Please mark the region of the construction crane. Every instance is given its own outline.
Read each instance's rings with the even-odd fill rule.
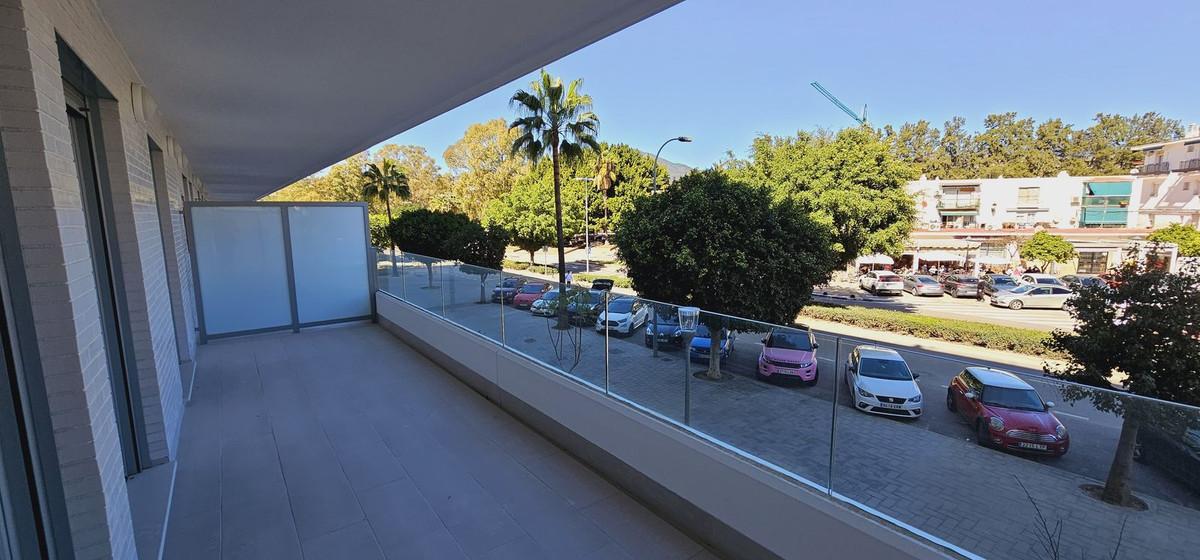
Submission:
[[[867,125],[866,112],[866,106],[865,104],[861,115],[857,114],[826,89],[815,81],[809,84],[836,106],[861,125]]]

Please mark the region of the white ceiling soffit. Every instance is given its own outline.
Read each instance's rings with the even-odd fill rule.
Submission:
[[[254,199],[406,130],[673,5],[677,0],[246,0],[96,0],[195,169],[214,199]]]

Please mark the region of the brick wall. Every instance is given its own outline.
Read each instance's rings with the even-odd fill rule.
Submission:
[[[157,212],[147,136],[166,146],[169,132],[158,115],[136,115],[130,96],[138,76],[91,0],[0,0],[0,127],[34,313],[35,325],[67,503],[72,540],[77,558],[136,558],[124,470],[114,414],[102,329],[80,188],[75,170],[55,35],[63,38],[117,100],[102,102],[98,118],[104,134],[103,146],[96,146],[107,161],[125,290],[149,450],[153,462],[167,461],[174,455],[183,409],[176,333],[186,333],[179,346],[194,350],[195,319],[187,245],[181,234],[167,240],[167,258]],[[172,210],[168,231],[181,232],[182,173],[191,175],[182,156],[165,157],[165,177]]]

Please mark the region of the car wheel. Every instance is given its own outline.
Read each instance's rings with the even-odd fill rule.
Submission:
[[[990,436],[987,425],[983,420],[977,420],[976,425],[976,438],[979,445],[986,447],[990,447]]]
[[[956,404],[954,400],[952,392],[948,388],[946,396],[946,405],[948,410],[952,412],[957,412]]]
[[[1020,300],[1012,300],[1008,306],[1011,310],[1019,310],[1023,308],[1023,302]]]

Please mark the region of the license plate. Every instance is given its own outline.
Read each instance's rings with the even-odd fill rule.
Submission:
[[[1023,442],[1018,442],[1018,447],[1026,449],[1039,450],[1043,451],[1047,450],[1047,445],[1043,444]]]
[[[885,403],[881,403],[880,407],[891,409],[901,409],[902,405],[897,404]]]

